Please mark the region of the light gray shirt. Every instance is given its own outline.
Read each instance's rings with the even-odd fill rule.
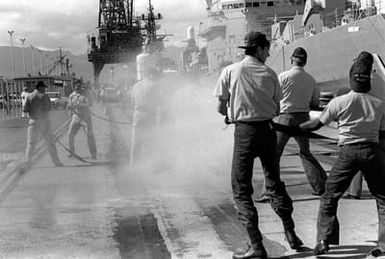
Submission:
[[[366,142],[379,142],[379,130],[385,131],[385,104],[382,100],[367,93],[358,93],[351,90],[349,93],[335,98],[330,101],[326,109],[321,114],[319,119],[325,126],[336,119],[338,123],[339,141],[338,145]]]
[[[281,108],[280,113],[290,113],[309,112],[311,107],[318,107],[319,103],[320,92],[315,80],[309,73],[305,71],[303,67],[298,66],[294,66],[293,68],[287,71],[281,73],[278,77],[279,81],[282,91],[283,97],[280,103]]]
[[[262,121],[271,119],[277,116],[279,112],[279,102],[281,98],[281,91],[276,74],[273,70],[254,57],[246,56],[243,60],[238,63],[227,66],[222,72],[213,91],[213,95],[223,100],[228,100],[228,115],[230,120],[235,121]]]

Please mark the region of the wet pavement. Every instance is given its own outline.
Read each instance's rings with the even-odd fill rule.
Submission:
[[[98,154],[97,160],[91,160],[87,147],[85,134],[81,131],[76,137],[76,152],[89,163],[69,158],[66,150],[57,146],[64,167],[54,167],[46,153],[37,157],[31,169],[26,172],[6,171],[14,181],[2,180],[0,186],[0,253],[2,258],[207,258],[228,259],[236,249],[245,248],[247,242],[244,230],[237,219],[231,199],[230,172],[233,130],[231,126],[224,130],[223,120],[215,113],[215,99],[210,96],[211,89],[201,86],[187,87],[175,90],[169,100],[173,108],[159,127],[151,151],[133,164],[128,163],[132,129],[130,124],[116,123],[111,121],[129,122],[129,114],[113,104],[106,114],[100,104],[93,106],[93,112],[106,120],[93,118]],[[280,221],[268,204],[257,204],[265,245],[271,258],[314,258],[310,250],[314,245],[319,198],[312,195],[300,162],[296,145],[290,140],[281,161],[282,177],[286,182],[288,191],[294,200],[296,229],[306,246],[302,253],[291,250],[285,239]],[[341,228],[341,245],[332,249],[330,253],[319,258],[362,258],[375,244],[377,237],[377,217],[374,200],[369,196],[365,185],[362,201],[342,200],[339,209]],[[335,157],[336,145],[329,141],[317,140],[312,142],[312,149],[326,170],[330,170]],[[255,198],[259,195],[262,182],[261,166],[257,160],[254,173]],[[330,137],[336,134],[335,129],[327,128],[320,132]],[[67,146],[68,138],[65,128],[59,140]],[[0,173],[4,180],[5,170]]]

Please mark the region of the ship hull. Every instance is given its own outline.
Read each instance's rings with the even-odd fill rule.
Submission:
[[[339,88],[348,86],[348,72],[353,61],[361,51],[368,51],[373,53],[377,53],[380,57],[385,57],[385,19],[383,15],[375,15],[355,22],[354,24],[349,24],[332,29],[312,36],[307,38],[302,38],[287,45],[271,49],[271,55],[266,63],[278,73],[291,68],[290,60],[290,56],[296,47],[302,47],[306,49],[308,53],[308,63],[306,66],[306,70],[311,73],[319,84],[322,91],[330,91],[337,92]],[[348,32],[354,28],[355,32]]]

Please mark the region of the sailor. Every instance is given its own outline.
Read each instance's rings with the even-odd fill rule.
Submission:
[[[213,95],[218,98],[218,105],[217,110],[235,124],[233,158],[231,174],[232,191],[238,218],[245,227],[251,244],[245,252],[233,254],[233,258],[267,258],[267,253],[262,242],[263,237],[258,225],[258,214],[252,198],[253,190],[252,181],[254,158],[259,157],[263,166],[267,192],[271,200],[272,207],[282,221],[286,237],[291,248],[296,249],[300,248],[303,244],[294,231],[295,226],[292,217],[293,208],[292,201],[287,192],[284,184],[280,178],[279,166],[276,148],[276,134],[271,125],[271,120],[279,114],[279,102],[281,98],[281,91],[277,77],[274,71],[264,64],[269,54],[270,43],[262,33],[253,31],[245,35],[245,46],[239,46],[245,49],[246,57],[241,61],[230,65],[224,68],[217,82]]]
[[[301,124],[299,129],[309,131],[316,130],[337,119],[338,125],[339,139],[338,143],[339,149],[339,154],[326,182],[325,192],[321,197],[317,223],[317,244],[314,249],[314,254],[319,255],[328,252],[330,244],[339,244],[339,224],[337,216],[338,201],[346,190],[357,172],[361,170],[366,180],[370,191],[376,199],[379,220],[378,239],[378,247],[368,254],[367,258],[377,257],[385,248],[385,190],[384,186],[385,180],[385,167],[383,161],[383,151],[380,147],[379,142],[385,142],[385,105],[382,100],[368,93],[371,88],[371,73],[373,62],[373,57],[370,53],[363,51],[351,67],[349,74],[351,92],[332,99],[320,117]]]
[[[38,81],[35,86],[35,90],[30,94],[27,97],[25,104],[23,108],[23,112],[29,113],[29,120],[27,134],[27,145],[25,154],[28,166],[32,161],[32,157],[34,153],[34,149],[38,140],[39,134],[40,132],[43,137],[48,148],[49,153],[54,165],[59,167],[64,165],[60,161],[58,157],[57,150],[55,145],[53,139],[49,117],[49,112],[51,109],[51,105],[49,97],[45,94],[45,90],[46,86],[43,81]]]
[[[275,120],[277,123],[288,126],[295,126],[309,119],[309,113],[310,109],[319,109],[319,100],[320,92],[315,80],[304,68],[307,62],[307,51],[303,48],[298,46],[294,51],[291,57],[292,68],[279,74],[278,79],[284,96],[280,102],[280,114]],[[325,188],[326,174],[323,168],[312,154],[309,145],[309,138],[302,136],[293,137],[297,143],[304,171],[312,188],[312,195],[322,195]],[[277,133],[277,141],[278,157],[281,157],[285,146],[290,138],[290,134],[279,131]],[[268,199],[264,193],[256,202],[262,202]]]
[[[130,159],[130,163],[139,158],[144,154],[150,154],[152,138],[154,135],[154,130],[156,126],[159,109],[158,104],[160,93],[159,81],[156,81],[159,77],[157,69],[148,67],[142,71],[142,79],[134,85],[131,94],[133,106],[133,124],[131,138]]]
[[[83,128],[87,136],[87,140],[90,154],[91,154],[91,159],[96,159],[97,155],[97,151],[93,129],[91,114],[90,110],[90,106],[92,106],[92,98],[88,95],[86,95],[85,91],[82,87],[81,82],[75,82],[75,90],[70,94],[68,102],[68,108],[72,117],[69,129],[69,149],[71,150],[71,154],[69,154],[69,157],[73,157],[75,153],[74,139],[80,128]]]
[[[26,100],[28,95],[29,95],[28,87],[24,86],[23,89],[22,93],[21,94],[22,105],[22,109],[23,111],[23,108],[25,105]],[[28,114],[22,111],[22,115],[23,118],[28,116]]]
[[[145,43],[142,48],[143,52],[136,57],[137,73],[137,80],[139,81],[143,79],[150,70],[155,69],[157,64],[157,60],[153,45],[149,43]]]

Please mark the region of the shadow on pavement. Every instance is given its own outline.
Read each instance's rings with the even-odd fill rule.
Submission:
[[[360,259],[364,258],[367,253],[376,247],[377,246],[356,245],[358,246],[350,245],[342,245],[340,246],[332,246],[327,254],[317,256],[317,258],[324,259],[332,259],[336,258],[341,259]],[[294,259],[297,258],[307,258],[313,256],[314,256],[311,248],[310,250],[303,253],[292,255],[288,258]]]
[[[311,201],[318,200],[321,198],[319,197],[308,197],[310,198],[305,198],[293,199],[293,202],[298,202]]]
[[[305,174],[304,171],[292,170],[285,170],[282,168],[281,167],[281,171],[280,171],[282,175],[303,175]]]
[[[85,167],[102,166],[110,166],[114,164],[114,162],[110,161],[95,161],[91,162],[82,164],[63,164],[63,166],[61,167],[57,167],[58,168],[78,168]],[[33,166],[32,168],[36,169],[41,168],[39,169],[52,168],[57,168],[53,165],[48,165],[46,166]]]

